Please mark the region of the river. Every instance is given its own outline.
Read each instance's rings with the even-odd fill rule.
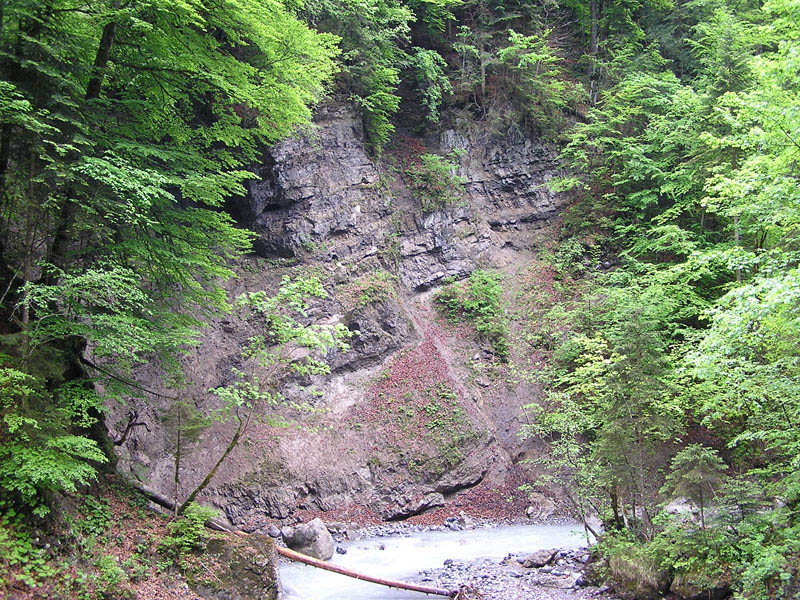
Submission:
[[[345,555],[335,554],[332,563],[367,574],[394,580],[405,580],[425,569],[442,567],[444,560],[467,561],[483,558],[500,561],[510,553],[529,553],[540,549],[555,548],[574,549],[586,546],[586,539],[579,525],[516,525],[456,531],[422,531],[398,536],[361,539],[340,544],[348,551]],[[418,593],[394,590],[297,563],[281,562],[280,573],[286,600],[420,600],[433,597]]]

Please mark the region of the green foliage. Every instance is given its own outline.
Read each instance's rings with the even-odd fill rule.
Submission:
[[[723,427],[728,423],[729,446],[747,450],[748,454],[769,453],[768,466],[760,471],[762,476],[787,478],[799,467],[800,438],[795,424],[800,416],[799,354],[796,342],[800,320],[800,274],[796,268],[776,277],[758,277],[749,283],[733,290],[721,298],[711,313],[711,325],[703,337],[698,350],[690,355],[701,389],[705,394],[701,407],[705,422],[711,426]]]
[[[605,515],[608,556],[617,555],[616,545],[636,534],[646,553],[679,584],[704,592],[729,586],[738,599],[794,598],[798,588],[797,462],[800,409],[797,365],[798,189],[793,182],[799,157],[797,97],[800,92],[796,47],[799,34],[796,4],[783,2],[724,4],[712,1],[657,8],[647,17],[639,42],[601,48],[603,79],[607,84],[585,121],[574,128],[563,155],[574,171],[556,185],[581,189],[579,207],[566,221],[573,233],[598,237],[620,265],[609,275],[592,277],[595,290],[584,309],[570,309],[569,332],[554,340],[551,413],[540,414],[532,430],[555,437],[549,463],[563,480],[577,485],[581,495]],[[598,447],[619,409],[607,401],[609,390],[636,392],[626,399],[627,411],[648,403],[673,422],[672,432],[681,433],[684,412],[692,432],[705,431],[726,462],[707,446],[664,440],[664,425],[656,431],[621,422],[617,449]],[[657,448],[662,460],[647,464],[649,524],[630,523],[632,512],[617,495],[622,478],[613,467],[620,457],[635,457],[642,444]],[[700,509],[699,520],[656,515],[661,484],[663,493],[685,495]],[[667,30],[688,32],[670,45],[637,55],[632,48],[646,43],[649,32],[665,43]],[[624,308],[641,302],[647,327],[626,328],[628,343],[612,333],[625,319],[634,325],[638,319]],[[628,357],[623,386],[610,386],[608,367],[617,365],[617,355]],[[606,313],[610,300],[629,299]],[[606,490],[607,499],[596,497],[598,487]],[[658,415],[648,413],[646,421],[658,422]],[[669,471],[663,463],[674,453]]]
[[[433,299],[446,316],[453,322],[463,318],[472,324],[479,335],[489,342],[495,355],[504,361],[508,358],[510,350],[508,339],[509,335],[507,317],[502,303],[503,291],[500,275],[484,270],[476,270],[470,276],[466,286],[453,284],[439,291]]]
[[[105,555],[96,560],[95,566],[98,570],[100,583],[103,587],[110,588],[117,586],[124,581],[127,577],[124,571],[113,556]]]
[[[115,379],[102,381],[107,398],[98,398],[82,375],[87,345],[100,373],[124,374],[144,360],[176,371],[177,356],[197,342],[199,329],[212,317],[230,309],[223,281],[232,276],[231,261],[249,249],[253,234],[240,230],[221,208],[231,196],[242,195],[261,147],[284,137],[310,121],[311,109],[335,71],[336,38],[313,31],[296,17],[294,8],[280,2],[253,0],[224,3],[101,0],[77,7],[63,0],[48,2],[8,2],[3,5],[0,33],[0,193],[3,199],[3,219],[0,225],[0,272],[3,278],[4,351],[0,387],[0,489],[43,515],[48,492],[73,492],[94,478],[95,466],[108,460],[89,433],[107,399],[121,394]]]
[[[466,179],[456,174],[459,165],[439,155],[426,153],[419,156],[419,162],[411,165],[406,169],[405,173],[410,179],[412,187],[419,195],[423,212],[426,213],[441,210],[459,201]]]
[[[205,522],[218,516],[215,510],[192,503],[187,508],[183,514],[167,526],[169,532],[159,544],[158,551],[172,563],[182,568],[186,565],[185,558],[194,553],[199,553],[205,550],[210,534],[205,526]]]
[[[422,97],[423,103],[427,110],[426,120],[434,123],[439,121],[439,110],[445,96],[452,93],[452,87],[444,72],[446,63],[439,53],[434,50],[427,50],[416,46],[410,60],[410,66],[414,70],[416,81]]]
[[[415,18],[412,10],[396,0],[312,0],[306,4],[305,9],[311,22],[322,31],[331,32],[339,36],[342,50],[340,63],[342,86],[361,108],[367,139],[375,155],[379,158],[394,130],[392,119],[401,103],[397,90],[400,81],[400,72],[408,57],[405,48],[410,40],[410,24]]]
[[[413,10],[417,18],[431,34],[440,34],[444,32],[446,24],[450,21],[455,20],[454,12],[464,4],[463,0],[409,0],[408,4]]]
[[[264,371],[260,377],[257,373],[251,380],[252,384],[263,391],[263,386],[274,386],[284,369],[303,375],[329,373],[329,368],[323,359],[317,358],[313,353],[324,354],[333,349],[343,351],[348,348],[346,341],[352,334],[343,323],[329,324],[312,323],[306,324],[300,320],[307,317],[311,299],[326,298],[327,294],[320,280],[316,277],[298,277],[293,279],[285,275],[276,294],[271,296],[264,291],[250,292],[240,295],[235,304],[245,320],[256,318],[262,323],[257,334],[250,337],[243,349],[243,358],[254,362],[255,366]]]
[[[584,87],[568,74],[562,52],[564,39],[555,31],[566,26],[568,15],[551,4],[493,4],[475,0],[468,0],[452,40],[452,47],[459,59],[454,77],[455,97],[491,123],[492,129],[502,134],[522,128],[530,133],[558,138],[568,109],[574,109],[585,95]]]
[[[508,32],[508,44],[497,52],[497,64],[503,71],[507,79],[506,87],[511,94],[522,115],[522,122],[539,131],[553,133],[559,130],[567,107],[579,99],[581,87],[567,82],[559,65],[561,59],[547,43],[552,31],[546,31],[532,35],[524,35],[510,28]]]
[[[705,530],[705,509],[709,502],[715,495],[715,489],[719,487],[723,480],[726,465],[714,450],[699,444],[692,444],[684,448],[673,457],[670,467],[671,471],[666,478],[663,490],[678,496],[686,496],[700,508],[702,526]]]
[[[0,500],[0,567],[0,589],[6,588],[16,581],[26,585],[33,586],[36,582],[54,574],[54,568],[49,562],[43,549],[36,546],[33,538],[26,526],[25,515],[19,512],[6,500]]]
[[[182,514],[211,481],[219,468],[247,432],[252,421],[259,418],[268,419],[268,408],[276,405],[283,399],[280,390],[281,380],[290,375],[308,376],[329,374],[327,355],[331,350],[346,351],[349,347],[346,340],[354,334],[342,323],[308,323],[308,312],[311,300],[328,296],[318,277],[284,277],[276,294],[270,295],[264,291],[246,292],[237,298],[236,305],[241,321],[255,324],[255,333],[247,339],[241,350],[241,364],[231,369],[230,383],[208,390],[220,400],[220,407],[208,418],[218,421],[236,420],[236,429],[227,446],[205,477],[180,506],[177,512]]]
[[[69,424],[78,422],[87,425],[93,421],[88,412],[99,407],[99,401],[94,392],[72,385],[65,385],[52,395],[47,393],[42,381],[16,369],[4,367],[0,369],[0,452],[0,487],[6,494],[15,495],[39,515],[44,515],[49,511],[44,495],[49,491],[77,491],[77,485],[89,483],[95,476],[95,469],[88,461],[103,464],[107,459],[94,440],[67,432]]]
[[[387,271],[379,270],[362,276],[351,283],[344,286],[340,294],[343,303],[348,307],[357,309],[367,307],[387,300],[397,295],[397,285],[396,278]]]
[[[103,498],[98,499],[92,496],[85,496],[81,509],[82,517],[76,520],[74,527],[75,532],[79,533],[85,536],[98,536],[104,533],[108,529],[111,519],[110,507],[108,501]]]
[[[589,259],[595,254],[588,250],[582,240],[576,237],[572,237],[559,242],[554,258],[554,265],[559,274],[580,276],[585,273],[592,265]]]

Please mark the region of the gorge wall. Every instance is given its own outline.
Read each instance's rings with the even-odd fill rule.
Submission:
[[[330,296],[314,305],[309,318],[344,323],[354,334],[348,351],[329,355],[332,371],[328,376],[298,377],[283,382],[285,402],[266,411],[221,467],[201,499],[220,508],[234,525],[255,528],[269,519],[293,520],[302,514],[324,511],[341,519],[363,518],[400,519],[445,504],[459,492],[487,481],[495,491],[506,480],[514,462],[535,450],[517,438],[522,405],[535,399],[539,390],[535,379],[515,376],[513,366],[499,367],[493,355],[465,330],[448,326],[432,308],[431,293],[443,283],[468,276],[476,268],[499,269],[510,293],[522,293],[516,281],[538,248],[554,237],[556,217],[569,199],[550,192],[545,183],[559,171],[554,150],[516,130],[491,135],[480,124],[451,116],[447,124],[421,138],[400,135],[399,155],[405,145],[444,155],[456,150],[465,184],[462,202],[426,214],[390,151],[379,166],[368,155],[359,117],[347,102],[332,102],[318,110],[313,129],[266,152],[247,196],[229,205],[232,216],[256,233],[255,255],[237,265],[239,277],[230,287],[231,296],[259,289],[274,291],[282,275],[301,273],[320,275]],[[181,359],[187,382],[181,386],[167,384],[156,364],[140,367],[135,376],[146,389],[185,400],[200,414],[210,414],[217,405],[209,389],[230,381],[251,326],[234,318],[219,321],[204,333],[201,345]],[[175,495],[175,422],[168,417],[172,399],[147,394],[136,402],[138,417],[147,427],[137,427],[119,449],[118,469],[169,496]],[[177,495],[182,498],[207,474],[226,446],[235,428],[231,422],[212,423],[193,439],[184,439]],[[109,406],[107,424],[112,435],[119,439],[129,419],[117,406]],[[376,284],[384,293],[364,299],[363,291]]]

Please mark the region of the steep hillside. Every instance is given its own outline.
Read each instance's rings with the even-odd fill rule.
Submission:
[[[239,222],[257,232],[256,256],[240,261],[230,295],[261,289],[273,292],[284,275],[319,274],[331,297],[314,305],[308,318],[343,323],[355,333],[346,352],[331,356],[332,374],[297,378],[283,383],[284,401],[254,426],[217,472],[203,499],[222,509],[234,524],[263,524],[265,518],[289,519],[299,511],[330,511],[343,518],[368,518],[398,519],[442,506],[458,492],[482,483],[507,495],[517,493],[514,463],[526,450],[518,436],[521,406],[537,398],[537,384],[517,382],[510,376],[512,365],[506,365],[466,327],[452,328],[433,306],[431,290],[480,268],[502,272],[509,290],[555,231],[555,220],[568,198],[550,192],[546,182],[558,172],[554,149],[511,128],[504,136],[490,136],[476,123],[458,121],[421,139],[406,137],[378,165],[367,155],[361,123],[351,105],[340,101],[320,108],[312,129],[305,135],[276,145],[264,158],[259,181],[250,184],[248,196],[229,205]],[[141,387],[166,395],[188,397],[202,413],[213,410],[215,398],[207,391],[226,382],[240,361],[240,347],[249,334],[248,324],[230,319],[212,324],[198,350],[181,359],[188,385],[182,390],[163,385],[158,368],[139,368],[136,374]],[[172,497],[175,492],[176,431],[164,418],[172,400],[151,395],[134,404],[141,423],[118,449],[118,469]],[[426,211],[407,171],[423,153],[446,155],[455,151],[464,185],[454,202],[438,210]],[[207,474],[233,434],[233,423],[221,423],[200,432],[195,443],[183,449],[178,496],[182,498]],[[110,405],[106,422],[114,437],[120,438],[128,422],[127,412]],[[528,506],[522,499],[508,509],[521,513]],[[516,300],[510,292],[504,302],[510,309]]]

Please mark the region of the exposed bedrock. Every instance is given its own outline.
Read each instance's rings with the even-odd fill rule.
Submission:
[[[466,180],[464,202],[427,214],[399,171],[376,166],[366,151],[360,119],[350,105],[336,101],[320,109],[312,131],[269,149],[247,196],[230,204],[229,210],[241,224],[257,232],[257,257],[247,257],[237,268],[239,277],[228,285],[231,296],[254,289],[275,290],[280,277],[298,266],[322,275],[331,297],[314,305],[308,319],[345,323],[354,333],[349,351],[330,354],[331,375],[288,379],[281,390],[287,402],[264,412],[223,464],[200,500],[218,507],[233,524],[256,529],[268,518],[292,522],[299,514],[335,511],[342,520],[361,508],[387,520],[404,518],[440,506],[461,491],[496,477],[522,452],[516,433],[521,422],[520,407],[537,393],[535,386],[494,384],[468,377],[466,362],[481,348],[451,347],[430,309],[430,296],[424,292],[449,277],[464,277],[477,267],[501,267],[512,273],[516,260],[528,254],[567,199],[551,193],[544,184],[559,171],[553,150],[514,131],[492,137],[475,124],[455,121],[421,140],[428,151],[444,154],[459,148],[460,173]],[[120,470],[170,497],[176,494],[175,455],[178,445],[172,398],[181,397],[200,415],[210,415],[220,404],[208,390],[231,381],[233,369],[241,366],[241,348],[254,332],[251,324],[229,317],[210,326],[197,349],[181,358],[186,385],[175,390],[155,364],[140,366],[134,375],[141,386],[159,394],[132,401],[146,427],[137,427],[118,449]],[[232,421],[215,423],[180,442],[182,450],[177,496],[182,499],[203,479],[224,450],[236,427]],[[394,293],[370,302],[360,300],[358,282],[380,270],[397,275]],[[119,440],[129,417],[116,405],[108,405],[108,429]]]
[[[367,153],[361,121],[350,105],[335,102],[319,110],[312,133],[279,144],[270,149],[259,172],[260,180],[250,183],[248,196],[236,202],[232,210],[242,224],[258,233],[257,252],[266,257],[289,257],[313,253],[317,260],[340,265],[350,272],[369,269],[378,261],[393,267],[396,262],[403,282],[411,290],[425,289],[448,277],[468,274],[495,249],[505,246],[526,247],[532,231],[542,226],[562,208],[567,198],[551,193],[545,184],[558,170],[554,150],[511,129],[503,136],[489,136],[473,124],[456,120],[452,127],[428,135],[423,142],[430,152],[448,154],[454,150],[460,151],[460,173],[466,180],[464,200],[443,211],[423,214],[420,202],[403,183],[402,168],[383,167],[380,171]]]

